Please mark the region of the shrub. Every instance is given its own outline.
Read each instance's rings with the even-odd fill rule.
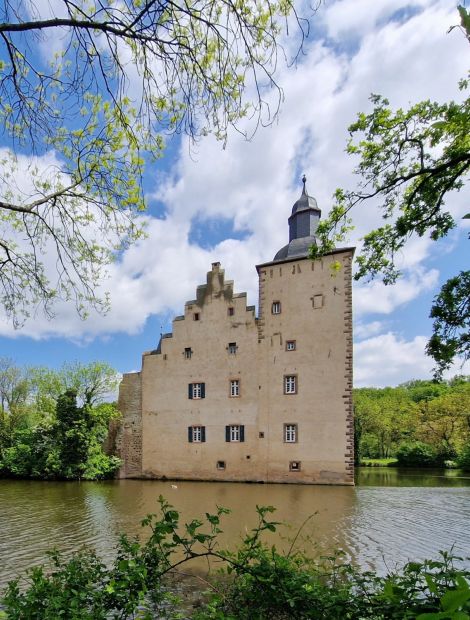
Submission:
[[[457,458],[457,463],[459,467],[467,471],[470,471],[470,444],[467,444],[460,453]]]
[[[438,466],[441,462],[436,452],[432,446],[421,442],[414,442],[412,443],[404,443],[400,445],[396,453],[396,457],[399,466],[406,467],[427,467]]]

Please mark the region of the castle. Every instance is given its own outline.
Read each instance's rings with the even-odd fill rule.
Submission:
[[[354,248],[337,249],[314,261],[308,258],[308,248],[316,242],[315,233],[321,213],[314,198],[308,195],[304,178],[303,191],[289,218],[289,243],[277,252],[272,261],[257,266],[259,281],[259,309],[257,318],[254,306],[247,305],[246,293],[235,293],[233,282],[226,279],[219,262],[214,262],[205,284],[197,287],[196,299],[186,302],[183,315],[174,318],[172,332],[162,335],[157,349],[143,354],[141,372],[124,374],[120,389],[119,402],[122,418],[116,446],[123,462],[120,477],[320,484],[354,484],[352,384],[352,337],[351,268]]]

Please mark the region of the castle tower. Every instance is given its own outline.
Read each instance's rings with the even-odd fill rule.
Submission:
[[[257,266],[259,281],[259,311],[256,319],[254,306],[247,306],[246,293],[235,294],[233,282],[226,279],[219,262],[213,263],[205,284],[197,287],[195,299],[186,302],[183,316],[174,317],[172,333],[163,334],[157,349],[143,354],[141,372],[124,375],[119,403],[123,418],[117,444],[124,462],[120,476],[204,480],[276,482],[318,484],[353,484],[352,353],[351,274],[352,248],[338,249],[314,261],[308,258],[308,248],[316,242],[315,233],[321,214],[315,199],[308,195],[304,176],[302,193],[289,218],[289,243],[278,251],[272,261]]]
[[[258,324],[260,383],[259,418],[269,429],[266,451],[267,481],[353,484],[352,347],[351,267],[353,248],[338,249],[314,261],[308,258],[309,247],[316,242],[315,233],[321,213],[314,198],[308,195],[304,175],[302,195],[293,207],[289,222],[289,243],[278,251],[271,262],[257,266],[259,277],[259,317]]]

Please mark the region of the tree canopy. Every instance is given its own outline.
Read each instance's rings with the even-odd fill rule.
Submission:
[[[368,114],[362,112],[349,128],[351,137],[347,146],[347,153],[360,158],[355,172],[360,178],[359,187],[352,190],[336,189],[335,203],[328,217],[318,225],[320,244],[310,249],[313,258],[331,249],[346,237],[351,229],[351,215],[353,210],[373,198],[379,199],[384,225],[364,235],[362,248],[357,260],[355,279],[382,277],[385,284],[393,284],[400,275],[396,262],[400,252],[413,235],[427,236],[436,241],[447,235],[456,225],[455,217],[445,208],[450,193],[460,191],[468,179],[470,171],[470,97],[441,104],[428,100],[419,102],[406,109],[393,110],[386,98],[375,94],[370,96],[374,109]],[[467,360],[470,356],[469,322],[470,290],[470,271],[463,271],[444,285],[432,308],[431,317],[435,318],[434,332],[426,351],[435,359],[437,377],[450,366],[455,356],[460,355]],[[463,7],[459,7],[462,28],[470,43],[470,13]],[[463,78],[459,85],[462,93],[466,93],[470,82]]]
[[[0,475],[41,478],[97,478],[111,476],[119,465],[119,459],[104,452],[103,445],[108,436],[109,425],[119,414],[115,405],[104,401],[111,398],[118,382],[118,375],[107,363],[95,362],[84,365],[78,363],[64,364],[59,371],[43,367],[29,368],[20,368],[7,358],[0,358]]]
[[[240,120],[250,118],[252,128],[274,121],[283,94],[273,75],[279,58],[281,35],[295,25],[301,46],[309,22],[298,17],[290,0],[254,3],[247,0],[206,2],[202,0],[187,2],[155,0],[130,0],[90,3],[85,0],[60,0],[54,3],[6,1],[0,10],[0,113],[6,146],[0,150],[0,304],[17,327],[38,303],[51,315],[56,299],[73,299],[82,316],[90,306],[105,309],[109,301],[98,290],[105,266],[144,233],[140,215],[146,205],[141,182],[145,162],[153,162],[162,155],[166,135],[184,132],[194,139],[211,132],[224,141],[230,126],[242,131]],[[49,252],[55,257],[48,262],[43,256]]]

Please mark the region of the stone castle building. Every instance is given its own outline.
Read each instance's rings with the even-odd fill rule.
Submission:
[[[141,372],[124,374],[120,388],[119,405],[123,417],[117,440],[118,451],[123,461],[120,477],[325,484],[353,484],[352,337],[351,278],[352,248],[338,249],[314,261],[308,258],[308,248],[315,241],[315,233],[321,213],[314,198],[307,195],[304,176],[304,189],[289,218],[289,243],[277,252],[273,260],[256,267],[259,278],[259,312],[256,318],[255,307],[247,304],[246,293],[235,293],[233,282],[226,279],[219,262],[214,262],[205,284],[197,287],[195,299],[185,303],[184,315],[174,317],[172,333],[163,334],[157,349],[143,354]]]

